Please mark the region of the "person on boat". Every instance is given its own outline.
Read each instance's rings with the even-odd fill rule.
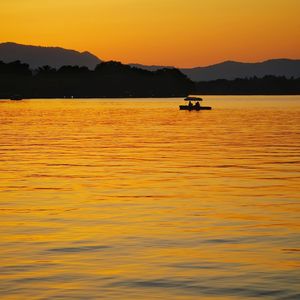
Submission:
[[[195,108],[200,108],[200,104],[198,100],[195,105]]]
[[[190,100],[188,104],[189,108],[193,107],[193,105],[191,101]]]

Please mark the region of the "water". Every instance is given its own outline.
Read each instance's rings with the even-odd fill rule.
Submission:
[[[6,299],[248,299],[252,298],[279,299],[300,299],[300,258],[299,209],[300,97],[234,97],[208,96],[205,103],[214,107],[212,111],[193,112],[179,111],[180,99],[104,100],[52,100],[0,101],[0,210],[1,218],[0,295]]]

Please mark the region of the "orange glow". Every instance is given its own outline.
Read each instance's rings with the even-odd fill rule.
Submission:
[[[300,96],[234,96],[207,96],[205,102],[215,108],[210,112],[184,112],[177,109],[182,99],[92,99],[1,101],[0,118],[0,215],[1,219],[0,242],[1,249],[0,266],[1,295],[3,299],[53,299],[166,300],[198,300],[261,299],[249,296],[249,291],[278,291],[279,296],[297,295],[299,288],[296,280],[299,270],[299,157]]]
[[[300,4],[298,0],[275,1],[271,0],[254,0],[250,1],[230,0],[226,1],[220,0],[203,1],[199,0],[142,0],[112,0],[108,1],[88,0],[62,0],[58,1],[22,0],[2,0],[0,14],[1,25],[0,34],[1,42],[10,41],[27,44],[50,46],[58,46],[83,51],[87,50],[106,60],[114,59],[127,63],[134,62],[146,64],[153,64],[172,65],[180,67],[202,66],[226,60],[257,61],[272,58],[300,58],[300,21],[299,16]]]

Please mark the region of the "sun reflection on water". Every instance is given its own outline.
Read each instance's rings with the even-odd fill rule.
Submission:
[[[179,99],[152,100],[28,100],[19,102],[0,101],[0,178],[1,250],[0,287],[1,295],[9,299],[25,298],[30,299],[141,299],[246,299],[256,297],[266,297],[274,299],[296,299],[300,293],[297,280],[299,276],[299,157],[300,97],[247,97],[210,97],[206,100],[214,109],[208,112],[184,112],[178,110]]]

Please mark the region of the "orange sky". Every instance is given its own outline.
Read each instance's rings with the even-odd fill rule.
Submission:
[[[83,51],[88,50],[104,60],[117,60],[127,63],[133,62],[147,64],[171,65],[179,67],[204,66],[226,60],[253,61],[259,61],[271,58],[300,58],[300,0],[294,0],[113,0],[1,0],[0,17],[0,42],[10,41],[27,44],[47,46],[56,46]]]

